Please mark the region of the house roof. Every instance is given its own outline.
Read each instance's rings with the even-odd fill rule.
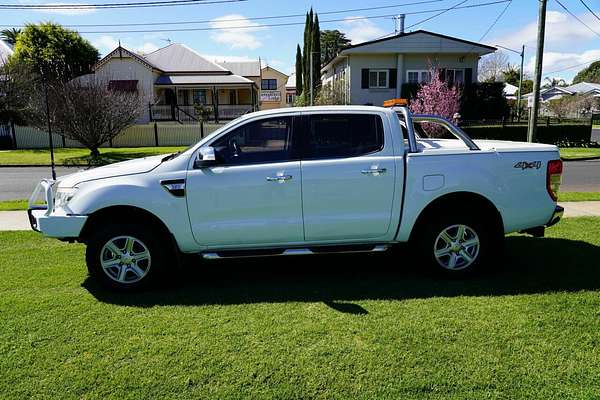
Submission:
[[[374,40],[363,42],[357,44],[346,46],[342,51],[363,46],[386,41],[391,40],[412,36],[418,34],[425,34],[462,43],[475,46],[486,48],[493,51],[497,51],[497,48],[492,46],[487,45],[454,37],[433,32],[424,30],[418,30],[410,32],[401,33],[387,37],[382,38]]]
[[[226,61],[218,62],[219,65],[228,70],[232,72],[233,74],[242,76],[259,77],[261,69],[260,67],[260,63],[257,59],[257,61],[228,62]]]
[[[146,55],[144,59],[151,63],[164,72],[182,72],[225,73],[229,73],[229,70],[205,58],[192,49],[182,44],[174,43]]]
[[[227,75],[217,75],[213,74],[209,75],[197,75],[163,74],[157,78],[155,85],[204,85],[227,84],[255,84],[252,80],[236,75],[231,74]]]
[[[285,86],[287,88],[296,88],[296,74],[294,73],[292,73],[288,78],[287,82]]]
[[[261,72],[267,70],[271,70],[275,72],[285,76],[288,77],[288,75],[268,65],[261,69]]]
[[[7,43],[1,40],[0,41],[0,66],[4,65],[4,63],[8,60],[9,56],[13,54],[13,50],[11,46]]]
[[[492,53],[498,49],[496,47],[441,34],[424,30],[417,30],[411,32],[401,33],[374,40],[364,42],[351,45],[345,47],[326,65],[321,70],[323,71],[341,59],[346,59],[340,56],[355,53],[360,53],[364,50],[365,54],[371,52],[381,54],[397,52],[410,53],[425,53],[429,51],[422,43],[414,43],[409,40],[417,36],[428,36],[439,40],[434,42],[436,47],[440,46],[441,40],[451,41],[463,45],[452,48],[432,51],[438,53],[471,53],[481,55]],[[385,44],[391,41],[397,41],[398,45],[398,49],[390,47],[375,50],[367,48],[375,44]],[[464,50],[464,45],[469,46],[468,51]],[[401,48],[404,44],[407,48]]]
[[[516,86],[505,82],[503,92],[505,95],[514,96],[518,90],[518,87]]]
[[[574,84],[567,87],[565,89],[575,93],[586,93],[597,90],[600,91],[600,83],[579,82],[581,83]]]
[[[93,69],[95,70],[108,62],[111,58],[116,57],[128,56],[149,68],[158,69],[155,65],[142,56],[134,52],[128,50],[122,46],[118,46],[118,47],[101,59],[94,65]]]

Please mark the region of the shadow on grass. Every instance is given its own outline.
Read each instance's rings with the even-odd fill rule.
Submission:
[[[585,242],[550,238],[538,239],[520,236],[507,238],[504,255],[495,268],[479,277],[465,280],[443,280],[432,278],[418,271],[418,262],[411,263],[406,257],[408,248],[385,253],[262,258],[198,262],[184,268],[180,277],[165,287],[133,294],[113,293],[101,288],[89,277],[82,285],[100,301],[113,304],[143,307],[167,305],[245,304],[250,303],[299,301],[322,302],[341,312],[366,315],[366,309],[348,302],[370,299],[384,299],[395,300],[461,296],[494,296],[543,293],[557,291],[575,291],[600,289],[600,247]]]

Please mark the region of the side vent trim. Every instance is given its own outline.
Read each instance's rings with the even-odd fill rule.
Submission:
[[[185,186],[186,184],[185,179],[172,179],[170,180],[161,180],[160,183],[169,193],[176,197],[185,197]]]

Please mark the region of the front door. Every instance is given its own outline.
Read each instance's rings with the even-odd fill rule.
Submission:
[[[370,241],[385,237],[390,229],[395,182],[395,161],[391,144],[385,144],[382,120],[378,114],[352,114],[310,114],[304,137],[305,142],[302,166],[303,206],[305,233],[305,241]]]
[[[214,248],[244,247],[277,245],[303,242],[303,228],[301,198],[301,179],[300,162],[294,154],[293,117],[276,117],[250,122],[227,133],[210,144],[215,150],[220,165],[214,167],[190,170],[186,184],[188,208],[194,238],[199,244]]]

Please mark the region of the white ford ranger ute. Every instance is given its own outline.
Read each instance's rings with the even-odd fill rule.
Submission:
[[[503,141],[471,140],[464,132],[440,116],[412,115],[404,105],[387,108],[368,106],[330,106],[278,109],[247,114],[233,121],[181,153],[122,162],[40,182],[30,199],[29,216],[32,228],[50,237],[87,244],[86,262],[91,275],[112,288],[130,290],[158,281],[162,274],[177,266],[180,254],[199,254],[208,259],[269,255],[294,255],[329,252],[383,251],[398,243],[412,242],[425,265],[442,274],[460,276],[474,272],[492,261],[505,233],[524,231],[543,237],[544,228],[559,221],[563,209],[556,203],[562,168],[557,146]],[[449,135],[451,139],[428,138],[428,132],[436,132],[435,137]]]

